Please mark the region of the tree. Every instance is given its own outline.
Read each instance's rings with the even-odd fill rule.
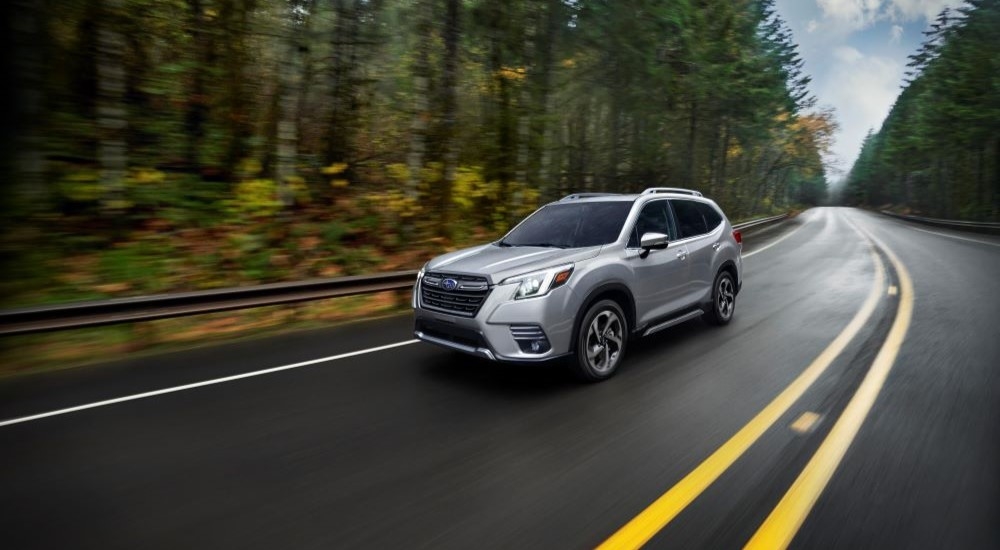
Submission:
[[[105,188],[105,207],[113,212],[123,209],[123,188],[128,159],[125,137],[128,124],[125,103],[125,73],[123,57],[126,43],[119,29],[123,15],[124,0],[103,0],[101,24],[98,29],[97,56],[98,97],[96,113],[98,125],[99,141],[98,157],[101,168],[101,180]]]
[[[995,0],[977,0],[954,12],[944,9],[931,26],[919,51],[910,58],[907,83],[879,131],[866,139],[860,155],[848,176],[849,197],[858,203],[875,206],[895,205],[903,209],[917,210],[933,216],[978,219],[997,219],[1000,215],[1000,140],[1000,83],[997,79],[1000,63],[995,53],[1000,46],[1000,38],[995,31],[1000,22],[1000,3]]]

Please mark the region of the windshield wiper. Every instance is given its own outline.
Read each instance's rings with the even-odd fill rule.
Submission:
[[[502,240],[497,241],[495,244],[500,247],[511,247],[515,246],[509,243],[508,243],[501,239]]]
[[[536,247],[551,247],[563,249],[569,248],[569,246],[552,243],[540,243],[522,244],[517,246]]]

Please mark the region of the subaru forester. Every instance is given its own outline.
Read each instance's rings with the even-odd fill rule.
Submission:
[[[495,242],[442,255],[428,262],[419,272],[414,289],[415,335],[419,340],[500,362],[536,362],[566,357],[579,375],[592,382],[613,376],[623,360],[630,338],[645,336],[698,317],[717,325],[727,324],[733,317],[736,297],[742,287],[742,239],[717,204],[696,191],[676,188],[650,188],[639,194],[576,193],[538,209]]]

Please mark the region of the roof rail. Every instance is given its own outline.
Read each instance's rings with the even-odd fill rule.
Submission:
[[[567,200],[572,200],[584,198],[595,197],[609,196],[613,196],[620,195],[617,193],[601,193],[596,192],[592,193],[574,193],[566,196],[559,200]]]
[[[704,195],[699,191],[681,188],[665,187],[654,187],[645,189],[642,193],[643,195],[661,193],[671,193],[686,194],[698,197],[702,197]]]

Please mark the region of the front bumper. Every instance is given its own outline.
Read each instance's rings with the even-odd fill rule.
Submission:
[[[580,305],[576,296],[568,286],[559,287],[544,296],[513,301],[513,297],[517,284],[495,285],[474,317],[466,317],[423,308],[420,302],[419,282],[414,292],[415,337],[426,342],[495,361],[516,362],[536,362],[549,360],[569,353],[575,320],[574,316]],[[515,326],[515,331],[527,325],[540,326],[548,342],[548,349],[539,353],[525,351],[524,342],[516,340],[511,328]]]
[[[476,333],[476,338],[472,340],[462,336],[456,336],[454,328],[439,324],[435,326],[428,326],[428,321],[417,321],[415,325],[414,334],[420,340],[494,361],[498,360],[496,354],[490,349],[480,333]]]

